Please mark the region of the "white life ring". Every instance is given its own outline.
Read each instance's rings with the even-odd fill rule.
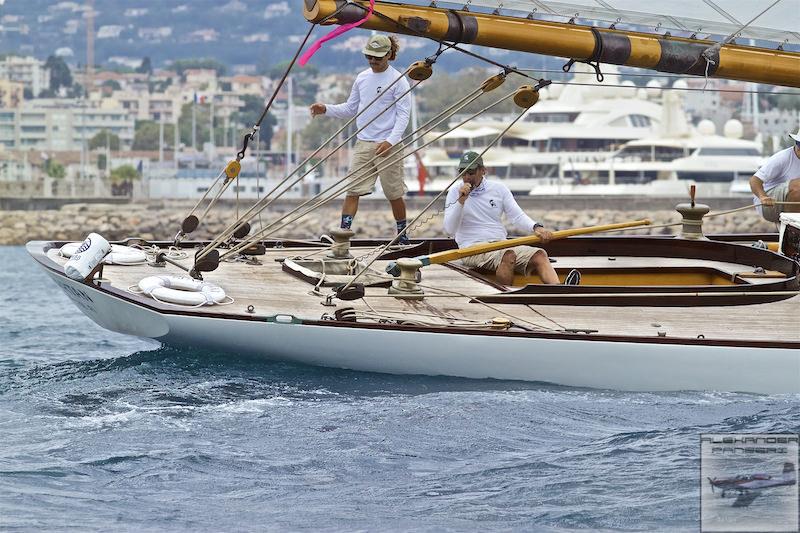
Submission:
[[[150,276],[141,280],[138,285],[140,290],[146,295],[163,302],[181,305],[194,306],[221,304],[225,301],[226,297],[224,290],[220,287],[211,283],[183,276],[160,275],[162,276]]]
[[[147,256],[143,250],[127,246],[111,244],[111,252],[107,255],[103,261],[106,264],[129,265],[144,264],[147,260]],[[60,248],[59,252],[61,256],[69,258],[76,253],[81,243],[67,243]]]

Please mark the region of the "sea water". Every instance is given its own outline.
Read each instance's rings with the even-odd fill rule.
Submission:
[[[256,361],[231,354],[176,350],[101,329],[80,313],[19,246],[0,249],[0,529],[104,531],[400,530],[698,530],[700,508],[700,433],[800,432],[800,397],[701,392],[640,393],[588,390],[519,382],[383,375]]]

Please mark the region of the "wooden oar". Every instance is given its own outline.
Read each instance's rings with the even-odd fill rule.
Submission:
[[[465,248],[449,250],[428,255],[415,257],[425,265],[440,264],[450,261],[474,255],[513,247],[521,245],[530,245],[540,243],[541,239],[537,234],[522,237],[489,243],[473,245]],[[585,235],[605,231],[651,225],[650,219],[643,219],[634,221],[563,230],[553,232],[551,241],[579,235]]]

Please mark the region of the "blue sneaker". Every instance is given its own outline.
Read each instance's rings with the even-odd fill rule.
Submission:
[[[399,236],[395,244],[402,245],[409,245],[411,244],[409,239],[407,235],[403,234],[404,235]]]
[[[567,285],[572,285],[576,286],[581,284],[581,276],[580,272],[576,269],[572,269],[566,276],[564,284]]]

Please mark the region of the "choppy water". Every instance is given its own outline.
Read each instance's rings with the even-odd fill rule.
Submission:
[[[102,330],[78,312],[21,248],[0,248],[0,521],[0,529],[105,531],[378,530],[697,530],[699,522],[699,432],[800,432],[800,397],[709,393],[637,394],[576,389],[512,382],[391,376],[259,362],[222,354],[183,352]]]

